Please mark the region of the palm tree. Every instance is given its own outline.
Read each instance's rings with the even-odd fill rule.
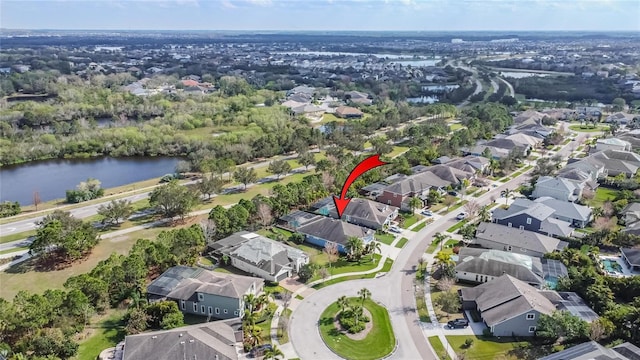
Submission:
[[[352,236],[347,239],[347,245],[346,247],[349,253],[349,255],[357,260],[359,260],[362,255],[362,253],[364,249],[364,244],[362,239],[361,238]]]
[[[245,307],[249,310],[250,313],[253,313],[253,311],[258,303],[258,301],[257,297],[253,294],[248,294],[244,296]]]
[[[486,206],[481,207],[478,214],[482,222],[486,222],[490,220],[491,214],[489,210],[489,206],[485,205]]]
[[[464,199],[466,192],[467,189],[471,184],[470,180],[466,179],[462,179],[461,183],[460,184],[461,199],[464,200]]]
[[[145,304],[146,300],[142,295],[140,291],[136,289],[132,291],[129,297],[130,301],[129,307],[132,308],[138,308]]]
[[[381,252],[381,245],[379,242],[375,241],[372,241],[368,243],[366,247],[366,251],[370,256],[371,254],[371,260],[373,260],[373,255],[377,252]]]
[[[436,263],[441,271],[444,271],[445,268],[453,263],[453,260],[451,259],[451,255],[442,251],[441,251],[437,253],[435,257]]]
[[[421,256],[418,260],[418,270],[421,271],[424,267],[425,261],[424,257]]]
[[[254,326],[257,319],[257,314],[249,311],[245,311],[243,317],[243,323],[246,325],[250,325],[247,327],[251,328]]]
[[[366,288],[362,288],[362,289],[358,291],[358,293],[361,299],[362,305],[363,305],[365,300],[371,296],[371,292]]]
[[[491,176],[494,176],[496,169],[497,171],[500,167],[500,162],[493,158],[490,158],[489,163],[489,167]]]
[[[347,307],[348,307],[349,303],[346,297],[347,296],[342,296],[338,298],[337,303],[340,307],[341,308],[341,312],[344,312]]]
[[[363,307],[358,305],[352,308],[351,309],[351,310],[354,316],[356,326],[357,325],[359,324],[359,321],[363,314]]]
[[[503,197],[504,195],[505,201],[505,205],[509,204],[508,203],[508,199],[514,195],[514,191],[510,189],[506,188],[502,192]]]
[[[267,305],[269,302],[269,298],[268,294],[264,293],[260,295],[259,295],[256,300],[256,304],[255,304],[257,309],[262,309],[263,305]]]
[[[408,205],[412,214],[413,214],[415,209],[421,207],[423,204],[421,200],[416,197],[411,197],[408,202]]]
[[[435,234],[434,235],[433,242],[440,243],[441,246],[440,251],[442,251],[445,240],[446,240],[450,237],[448,236],[443,234],[439,232]]]
[[[276,359],[284,356],[283,352],[274,344],[272,344],[271,348],[268,348],[265,352],[265,359]]]

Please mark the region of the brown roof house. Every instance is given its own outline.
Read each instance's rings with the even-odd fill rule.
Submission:
[[[335,115],[341,118],[360,118],[363,116],[363,112],[356,108],[347,106],[341,106],[335,109]]]

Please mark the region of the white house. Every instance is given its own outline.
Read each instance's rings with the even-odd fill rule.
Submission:
[[[583,185],[561,177],[556,177],[542,176],[537,180],[532,196],[533,198],[550,197],[559,200],[573,202],[579,200],[582,195]]]

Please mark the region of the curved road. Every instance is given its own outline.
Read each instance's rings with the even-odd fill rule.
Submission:
[[[373,279],[352,280],[325,287],[305,298],[292,314],[290,325],[290,336],[296,351],[302,359],[340,359],[324,345],[318,331],[318,320],[324,309],[341,295],[356,296],[359,289],[366,287],[371,291],[373,300],[382,303],[389,312],[398,347],[390,359],[437,359],[423,334],[421,324],[417,315],[413,284],[415,276],[415,266],[430,244],[435,233],[444,231],[457,222],[455,218],[457,212],[453,211],[432,223],[413,236],[398,255],[390,272],[381,278]],[[487,204],[500,197],[500,192],[506,188],[514,189],[527,177],[527,172],[495,188],[474,200],[481,205]]]
[[[306,297],[294,311],[291,317],[289,332],[292,344],[301,359],[341,359],[324,344],[318,330],[318,321],[322,312],[341,295],[356,296],[359,289],[366,287],[371,291],[371,299],[385,306],[389,313],[394,333],[398,343],[397,349],[390,359],[437,359],[422,331],[422,325],[417,315],[413,281],[415,277],[415,269],[419,258],[424,255],[427,247],[431,244],[434,234],[438,232],[443,233],[456,222],[456,211],[452,211],[427,226],[414,235],[397,256],[390,272],[381,278],[371,279],[351,280],[325,287]],[[500,194],[505,188],[513,189],[521,185],[528,177],[530,170],[474,199],[481,207],[500,198]],[[579,134],[575,140],[562,147],[558,154],[565,158],[570,154],[572,148],[578,145],[586,138],[586,134]]]

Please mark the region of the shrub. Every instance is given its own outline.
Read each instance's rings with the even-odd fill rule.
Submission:
[[[470,338],[467,338],[464,343],[463,346],[465,348],[470,348],[473,344],[474,340]]]
[[[339,313],[338,318],[340,325],[350,333],[357,333],[365,329],[365,324],[371,320],[364,314],[360,316],[356,324],[356,319],[354,311],[351,309],[347,309]]]

